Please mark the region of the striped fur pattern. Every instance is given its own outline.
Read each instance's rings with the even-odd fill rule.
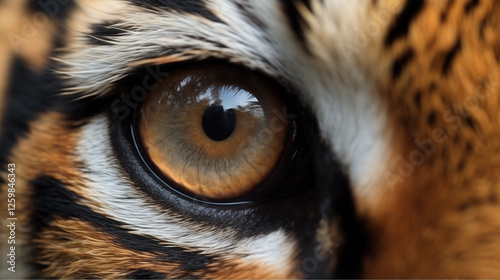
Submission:
[[[4,0],[0,2],[0,101],[0,183],[1,239],[0,276],[8,278],[262,278],[464,278],[500,278],[500,238],[500,146],[500,2],[493,0],[321,0],[190,0]],[[282,85],[290,102],[297,103],[296,117],[301,137],[298,170],[307,170],[299,185],[309,191],[294,196],[241,205],[206,204],[164,189],[135,155],[123,124],[142,99],[133,88],[138,85],[147,90],[178,66],[200,64],[214,61],[254,71]],[[7,164],[16,164],[16,273],[8,272],[7,219]]]

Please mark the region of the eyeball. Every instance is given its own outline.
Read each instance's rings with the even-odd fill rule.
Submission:
[[[171,72],[147,97],[138,110],[136,124],[143,151],[162,176],[172,183],[182,192],[211,200],[225,200],[237,198],[249,193],[262,184],[275,168],[281,158],[290,128],[288,122],[276,117],[277,113],[282,112],[285,104],[276,88],[267,81],[252,72],[236,68],[216,65],[206,65],[179,69]]]

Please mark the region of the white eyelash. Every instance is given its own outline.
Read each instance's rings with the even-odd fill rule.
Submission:
[[[156,13],[146,12],[136,7],[123,7],[119,23],[113,26],[119,29],[123,29],[124,34],[118,37],[114,44],[102,46],[90,46],[84,37],[69,46],[72,50],[69,54],[58,59],[64,66],[61,73],[67,76],[69,82],[66,93],[71,94],[77,93],[88,96],[98,96],[106,93],[112,82],[116,81],[125,76],[137,61],[153,55],[159,56],[170,49],[181,48],[181,52],[174,55],[180,59],[214,57],[229,59],[232,62],[242,63],[250,68],[258,68],[271,74],[270,65],[263,63],[261,54],[270,54],[275,52],[271,46],[261,43],[266,40],[263,33],[241,16],[233,4],[226,1],[213,1],[217,6],[217,10],[230,10],[234,12],[231,17],[224,17],[226,24],[211,21],[202,17],[187,14],[169,13]],[[87,27],[80,27],[80,36],[84,33],[89,31]]]

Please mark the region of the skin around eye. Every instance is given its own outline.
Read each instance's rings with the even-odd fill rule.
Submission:
[[[180,69],[172,72],[149,94],[139,109],[137,124],[143,148],[150,160],[163,175],[182,189],[199,198],[218,200],[234,199],[251,192],[270,175],[282,155],[289,128],[277,115],[285,106],[275,88],[263,79],[250,72],[224,66],[210,66],[206,65]]]

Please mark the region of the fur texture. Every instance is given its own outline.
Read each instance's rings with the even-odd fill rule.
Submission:
[[[500,87],[500,3],[494,0],[411,0],[338,1],[274,0],[270,1],[220,0],[85,0],[21,1],[0,1],[1,51],[5,60],[0,70],[1,134],[0,211],[6,210],[8,163],[16,164],[16,274],[9,273],[6,261],[0,261],[0,276],[56,278],[318,278],[325,277],[402,278],[500,278],[500,194],[496,150],[500,150],[499,101]],[[258,73],[279,86],[287,106],[295,108],[289,120],[297,127],[296,156],[286,164],[296,166],[274,186],[287,188],[300,184],[303,193],[251,203],[205,203],[161,186],[134,147],[138,142],[128,122],[143,99],[137,92],[148,92],[179,66],[220,62]],[[2,224],[2,241],[10,234]],[[2,243],[2,258],[9,253]]]

